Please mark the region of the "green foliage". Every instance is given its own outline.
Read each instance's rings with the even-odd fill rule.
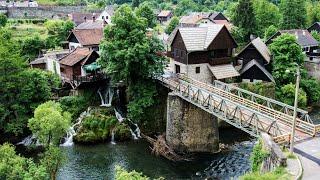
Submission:
[[[306,20],[307,16],[306,5],[305,0],[281,0],[281,2],[279,6],[283,16],[281,24],[281,28],[284,29],[297,29],[304,28],[306,25]]]
[[[300,83],[301,88],[306,92],[308,99],[308,103],[315,103],[319,102],[320,98],[320,82],[318,80],[310,78],[306,78],[308,79],[302,79]]]
[[[178,26],[179,22],[179,18],[175,16],[171,19],[171,20],[169,24],[165,30],[165,33],[170,34],[172,33],[174,29]]]
[[[22,54],[25,58],[26,59],[30,61],[34,60],[37,56],[38,57],[41,52],[41,50],[45,48],[46,47],[45,40],[41,39],[39,35],[37,34],[34,36],[30,37],[26,37],[26,38],[19,41]]]
[[[17,156],[13,145],[8,144],[4,143],[6,144],[0,145],[0,179],[15,180],[24,180],[28,179],[37,180],[43,180],[47,179],[48,175],[44,166],[40,165],[37,165],[30,159],[25,158],[18,155]]]
[[[289,180],[291,179],[289,174],[287,173],[285,168],[279,167],[281,168],[276,168],[274,171],[262,174],[261,174],[258,172],[254,172],[247,174],[243,175],[245,176],[240,177],[241,180]]]
[[[276,26],[272,25],[271,25],[266,29],[265,30],[264,35],[264,39],[267,40],[278,31],[278,28]]]
[[[62,110],[64,111],[68,111],[70,113],[73,120],[77,118],[83,111],[85,111],[88,106],[88,102],[84,96],[66,96],[61,98],[60,98],[59,102],[60,102]]]
[[[311,34],[317,41],[320,41],[320,34],[316,31],[312,31]]]
[[[99,62],[105,70],[111,77],[114,82],[122,81],[126,84],[129,90],[129,117],[133,119],[132,117],[137,117],[138,119],[133,120],[139,120],[139,116],[141,116],[144,108],[153,104],[154,100],[153,98],[156,93],[156,91],[152,77],[161,73],[162,73],[165,62],[165,58],[158,53],[163,51],[164,49],[159,40],[155,37],[150,37],[146,36],[146,29],[147,27],[145,21],[134,13],[129,5],[122,5],[117,10],[113,18],[113,25],[105,27],[105,37],[100,47],[101,51],[101,55]]]
[[[318,1],[308,1],[306,2],[307,16],[307,25],[310,26],[314,23],[320,21],[320,2]]]
[[[7,16],[1,13],[0,14],[0,29],[1,27],[5,27],[5,26],[7,22]]]
[[[175,10],[175,15],[180,16],[185,15],[190,12],[194,12],[198,11],[198,5],[192,0],[179,0]]]
[[[286,104],[293,106],[294,105],[295,93],[295,85],[291,83],[286,85],[282,87],[281,87],[280,91],[277,94],[277,99],[278,99]],[[298,106],[301,108],[305,108],[307,104],[307,96],[305,91],[302,90],[304,89],[299,89],[298,102]]]
[[[290,83],[294,83],[296,78],[295,77],[294,73],[296,72],[296,67],[294,63],[296,63],[300,66],[303,64],[304,60],[304,55],[302,52],[300,45],[297,44],[295,36],[287,34],[283,34],[274,40],[270,47],[269,47],[273,55],[273,61],[272,63],[273,67],[272,74],[278,86]],[[286,73],[287,70],[291,71],[289,72],[291,73]]]
[[[119,123],[115,126],[114,131],[115,135],[115,139],[121,141],[130,139],[131,137],[130,127],[126,124],[123,123],[119,124]]]
[[[34,118],[29,119],[28,126],[32,132],[34,134],[35,134],[41,143],[48,145],[52,144],[55,145],[59,144],[60,139],[62,138],[66,131],[70,126],[71,117],[70,113],[66,112],[63,112],[62,107],[61,109],[60,103],[57,103],[53,101],[49,101],[47,102],[42,104],[38,106],[35,110],[34,114]]]
[[[263,149],[262,145],[262,141],[263,140],[259,139],[258,143],[254,146],[253,151],[250,156],[252,172],[258,172],[260,169],[261,164],[266,157],[268,157],[269,153]]]
[[[49,20],[44,23],[44,24],[47,29],[48,33],[47,43],[47,47],[56,48],[54,47],[60,46],[62,41],[65,41],[70,32],[74,27],[74,25],[72,21],[54,20]]]
[[[110,114],[105,115],[99,112],[97,112],[87,117],[83,120],[82,125],[78,131],[77,135],[75,137],[75,141],[82,143],[89,143],[102,142],[109,138],[111,134],[111,130],[116,126],[117,122],[118,122],[116,118]]]
[[[145,18],[145,20],[147,23],[147,27],[150,28],[154,28],[156,24],[156,17],[154,13],[152,8],[150,7],[149,3],[143,3],[137,8],[136,13],[136,14],[138,17]]]
[[[256,20],[255,16],[254,11],[252,0],[239,0],[234,13],[232,17],[231,16],[233,24],[239,28],[242,32],[243,33],[243,37],[245,41],[246,42],[250,40],[250,35],[252,34],[256,34],[257,27],[256,24]]]
[[[277,6],[267,0],[255,0],[253,1],[254,13],[256,18],[257,32],[258,36],[262,37],[264,34],[267,28],[268,28],[273,25],[273,26],[277,26],[280,23],[281,15]]]
[[[41,156],[42,156],[42,160],[41,158],[40,163],[43,167],[45,167],[48,174],[50,174],[51,180],[55,180],[59,168],[62,166],[66,159],[64,155],[61,151],[59,147],[57,147],[50,145],[47,149]]]
[[[265,83],[260,82],[256,83],[240,83],[240,88],[244,89],[257,94],[274,99],[275,97],[275,84],[273,83]]]
[[[149,178],[145,176],[141,173],[134,171],[129,172],[122,168],[121,166],[117,165],[115,166],[116,174],[116,180],[149,180]]]

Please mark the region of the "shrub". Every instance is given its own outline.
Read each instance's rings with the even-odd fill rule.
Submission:
[[[72,117],[73,120],[77,118],[81,113],[82,112],[86,110],[88,104],[87,103],[86,99],[82,96],[65,96],[60,99],[61,106],[63,110],[63,111],[67,111],[71,113]]]
[[[118,165],[115,166],[116,174],[116,180],[149,180],[149,178],[145,176],[141,173],[137,172],[134,170],[130,172],[126,171],[125,169]]]
[[[253,172],[255,172],[259,171],[261,164],[266,157],[268,156],[268,152],[263,149],[262,145],[262,141],[261,138],[255,146],[254,145],[253,151],[250,157],[252,169]]]
[[[284,104],[294,105],[295,95],[295,85],[291,83],[280,88],[280,91],[277,92],[277,99],[281,100],[279,101],[286,103]],[[299,91],[298,100],[298,106],[301,108],[305,108],[307,104],[307,97],[306,92],[302,89],[300,87]]]

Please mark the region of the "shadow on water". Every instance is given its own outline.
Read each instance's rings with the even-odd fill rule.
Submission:
[[[156,157],[150,154],[149,144],[143,140],[119,143],[118,141],[116,145],[108,144],[103,144],[92,146],[88,146],[76,145],[72,147],[61,147],[63,151],[67,156],[67,163],[59,171],[58,180],[71,179],[114,179],[115,172],[113,167],[118,164],[129,170],[135,170],[153,178],[164,177],[167,179],[203,179],[206,177],[211,177],[214,179],[229,179],[232,177],[237,177],[243,174],[250,169],[249,156],[252,150],[254,144],[254,140],[250,139],[247,135],[240,131],[233,129],[225,129],[220,131],[221,142],[230,144],[230,143],[234,142],[234,137],[239,143],[234,143],[230,146],[230,150],[226,152],[222,152],[218,154],[205,154],[197,155],[195,159],[191,162],[180,162],[174,163],[160,157]]]

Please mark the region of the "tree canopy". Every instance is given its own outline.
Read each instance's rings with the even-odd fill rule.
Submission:
[[[155,27],[156,23],[156,17],[154,13],[152,8],[150,7],[149,3],[143,3],[137,8],[136,13],[136,15],[140,17],[145,18],[146,23],[147,21],[147,26],[148,28],[152,28]]]
[[[179,22],[179,18],[175,16],[171,19],[171,20],[169,24],[165,30],[165,31],[167,34],[171,34],[176,27],[178,26]]]
[[[306,25],[307,13],[306,9],[306,5],[305,0],[281,0],[281,2],[279,6],[280,8],[280,12],[282,12],[283,18],[282,16],[281,27],[283,29],[297,29],[304,28]]]
[[[49,101],[40,105],[35,109],[34,116],[33,118],[29,119],[28,126],[34,135],[39,139],[42,144],[48,145],[52,144],[54,145],[58,144],[60,140],[66,132],[66,131],[70,126],[71,121],[71,117],[70,113],[66,112],[63,112],[61,106],[60,108],[60,104],[53,101]]]
[[[155,86],[152,82],[152,77],[162,72],[163,70],[165,59],[160,53],[164,50],[158,39],[152,36],[151,37],[146,35],[147,24],[143,19],[136,15],[128,5],[122,5],[115,13],[113,20],[113,25],[105,27],[105,38],[100,46],[101,52],[101,57],[99,62],[105,70],[112,78],[114,82],[123,81],[128,87],[130,100],[128,110],[129,108],[129,116],[136,118],[140,115],[144,108],[150,106],[154,102],[153,97],[156,93]]]

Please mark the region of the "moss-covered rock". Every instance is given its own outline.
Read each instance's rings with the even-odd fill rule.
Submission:
[[[115,137],[116,141],[121,141],[130,140],[131,138],[131,133],[128,125],[123,123],[119,124],[118,123],[114,129]]]

